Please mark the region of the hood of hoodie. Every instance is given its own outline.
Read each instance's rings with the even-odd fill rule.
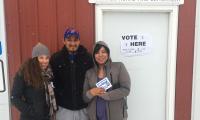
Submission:
[[[94,50],[97,44],[102,45],[106,47],[110,50],[107,44],[103,41],[100,41],[96,42],[93,48],[93,53],[91,54],[94,55]],[[105,66],[107,69],[110,65],[112,61],[111,62],[110,54],[109,54],[107,62],[106,61]],[[97,70],[97,64],[96,64],[94,56],[93,56],[93,60],[96,68]]]

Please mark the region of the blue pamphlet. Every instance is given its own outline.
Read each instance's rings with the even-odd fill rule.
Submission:
[[[110,88],[111,86],[112,88],[112,85],[106,76],[105,78],[101,80],[97,83],[96,84],[97,87],[100,88],[104,88],[106,90]]]

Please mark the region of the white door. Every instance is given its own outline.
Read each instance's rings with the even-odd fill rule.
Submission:
[[[3,4],[4,6],[3,0],[1,0],[0,3],[0,119],[5,120],[10,120],[10,116],[9,99],[8,82],[7,65],[7,54],[6,47],[5,30],[5,23],[4,12],[4,8]]]
[[[158,10],[145,9],[131,8],[125,7],[119,8],[119,6],[110,7],[110,6],[103,5],[101,6],[96,6],[96,28],[96,40],[104,40],[109,46],[111,50],[111,57],[113,61],[122,61],[125,65],[131,77],[131,92],[128,98],[128,120],[174,120],[174,99],[175,79],[176,47],[176,35],[177,27],[173,28],[171,27],[173,23],[171,18],[173,15],[169,12],[165,12]],[[129,46],[127,51],[123,51],[126,47],[122,47],[123,41],[129,41],[125,44]],[[177,19],[177,16],[173,16]],[[132,44],[131,48],[129,44]]]

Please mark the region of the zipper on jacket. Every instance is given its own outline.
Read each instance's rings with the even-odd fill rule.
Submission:
[[[70,62],[70,69],[71,77],[70,77],[72,85],[72,98],[73,108],[74,106],[76,109],[77,105],[76,102],[77,104],[76,90],[77,92],[76,88],[77,90],[76,85],[76,76],[75,72],[77,71],[75,71],[76,65],[75,63],[72,59]]]

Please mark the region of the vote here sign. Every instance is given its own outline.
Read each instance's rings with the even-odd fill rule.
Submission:
[[[121,54],[125,56],[135,56],[148,54],[151,51],[152,47],[152,43],[150,35],[144,34],[124,34],[120,36],[121,38],[120,37],[121,43]]]

